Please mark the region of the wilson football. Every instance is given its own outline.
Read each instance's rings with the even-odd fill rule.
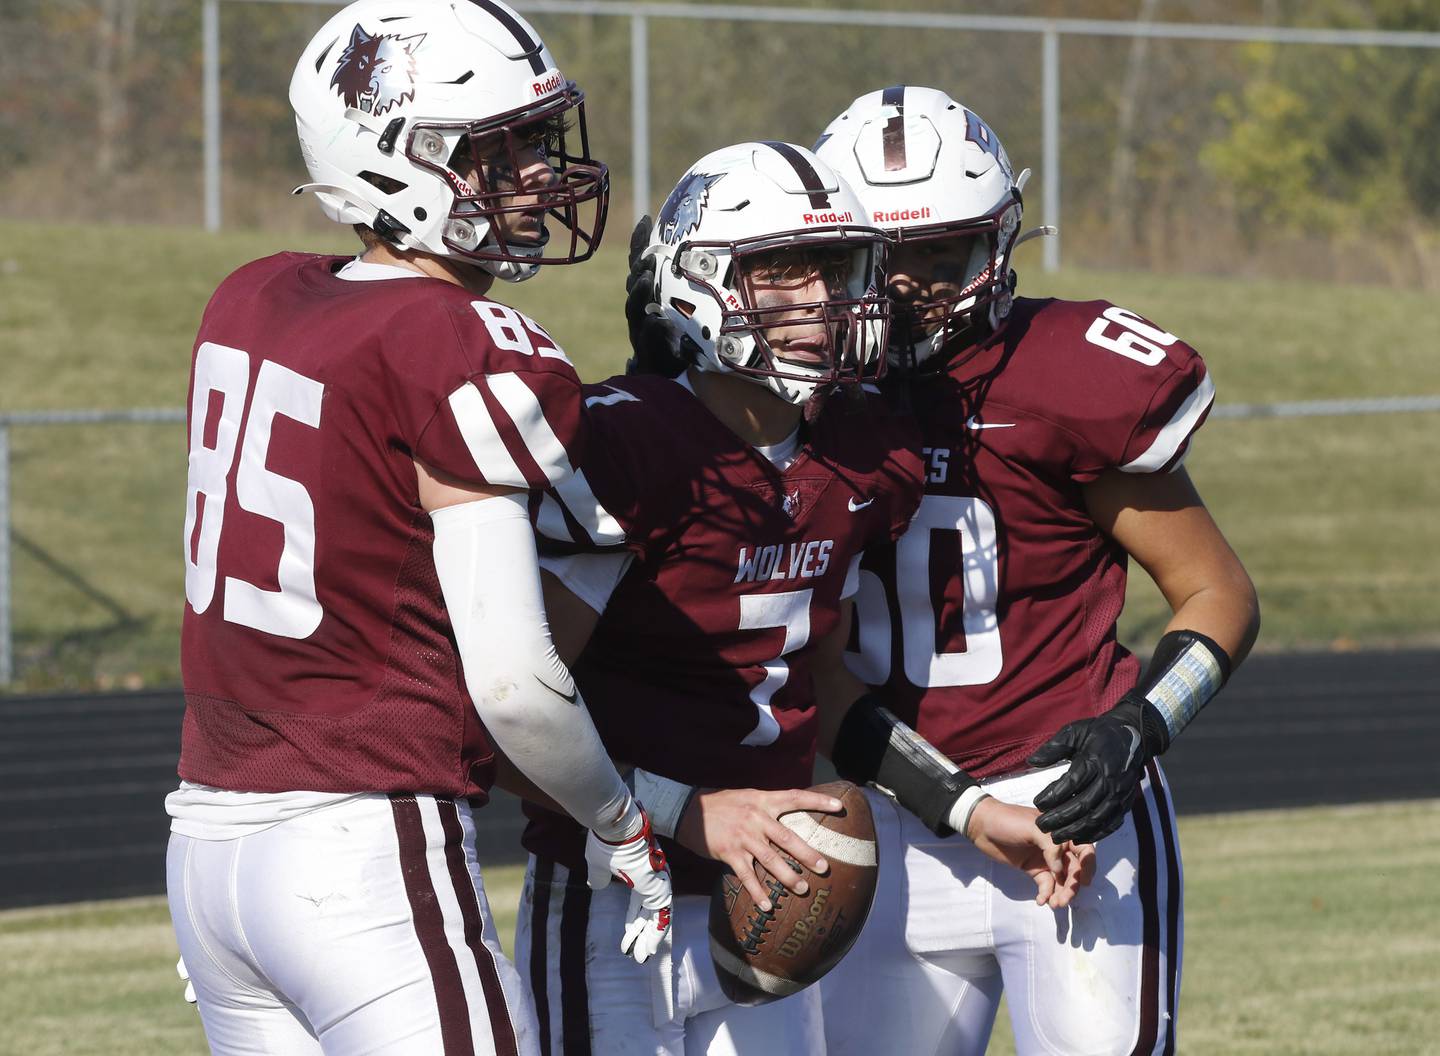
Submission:
[[[709,924],[711,952],[724,993],[737,1004],[754,1005],[780,999],[816,982],[842,958],[858,936],[870,909],[877,880],[877,853],[873,820],[863,791],[850,782],[838,781],[816,786],[812,790],[834,796],[843,803],[839,815],[800,811],[784,815],[780,819],[826,859],[830,869],[824,876],[799,866],[810,886],[806,896],[796,896],[757,863],[757,875],[768,890],[773,909],[763,912],[731,872],[722,877],[711,900]]]

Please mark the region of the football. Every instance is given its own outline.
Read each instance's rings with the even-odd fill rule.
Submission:
[[[757,875],[769,891],[773,909],[763,912],[731,872],[723,875],[711,899],[709,926],[711,953],[724,994],[739,1005],[755,1005],[777,1000],[816,982],[838,963],[858,936],[871,907],[877,880],[877,852],[873,819],[863,791],[851,782],[838,781],[816,786],[812,790],[837,797],[843,805],[839,814],[798,811],[784,815],[780,819],[826,859],[830,869],[824,876],[798,865],[810,886],[807,896],[794,895],[757,862]]]

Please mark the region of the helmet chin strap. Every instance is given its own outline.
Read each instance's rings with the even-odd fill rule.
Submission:
[[[722,349],[721,344],[717,342],[715,356],[698,356],[694,364],[702,370],[730,374],[763,388],[785,402],[797,406],[806,406],[821,386],[820,379],[804,380],[768,375],[753,374],[742,368],[738,370],[731,356],[736,354],[732,350],[728,356]],[[732,335],[721,335],[720,342],[740,341]],[[749,354],[750,360],[759,358],[759,351],[753,348]],[[737,344],[732,348],[744,347]]]
[[[513,283],[526,281],[534,277],[540,270],[540,264],[526,261],[500,260],[477,261],[479,266],[502,281]],[[511,246],[508,250],[512,255],[538,257],[542,255],[548,240],[548,230],[542,240],[533,246]],[[498,248],[498,243],[492,226],[484,242],[484,248]]]
[[[540,271],[540,265],[531,263],[523,263],[516,261],[495,261],[488,260],[476,262],[478,266],[502,281],[513,283],[526,281],[534,277]]]
[[[761,379],[769,389],[786,402],[798,406],[807,406],[821,388],[818,381],[800,381],[790,378],[769,377]]]
[[[967,359],[977,346],[998,330],[1008,317],[1012,307],[1017,281],[1015,269],[1010,269],[1002,292],[986,305],[983,322],[976,323],[970,316],[976,312],[974,306],[967,311],[965,325],[949,333],[943,324],[936,332],[910,344],[908,348],[896,348],[890,365],[902,371],[913,371],[925,364],[944,364],[947,368]],[[1055,232],[1055,228],[1038,228],[1031,234],[1035,237]],[[950,354],[944,352],[948,347],[956,350]]]
[[[924,364],[934,362],[942,355],[945,348],[957,335],[952,332],[947,334],[947,327],[942,323],[934,332],[904,346],[892,344],[896,352],[891,365],[903,372],[913,371]],[[971,328],[967,325],[961,333],[969,332]]]

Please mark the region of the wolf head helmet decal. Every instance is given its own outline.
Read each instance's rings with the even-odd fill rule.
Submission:
[[[707,203],[708,189],[727,174],[723,172],[711,175],[696,171],[674,189],[661,208],[658,225],[660,237],[667,244],[677,243],[698,227],[703,209]]]
[[[405,37],[397,35],[369,34],[357,24],[343,53],[330,83],[338,92],[347,106],[378,116],[414,98],[415,64],[412,51],[424,40],[424,33]]]

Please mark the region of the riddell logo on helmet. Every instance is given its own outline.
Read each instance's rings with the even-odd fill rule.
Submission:
[[[802,222],[809,224],[820,224],[829,223],[836,224],[853,222],[853,213],[847,212],[832,212],[821,213],[802,213]]]
[[[877,210],[872,213],[872,218],[875,223],[891,223],[931,218],[932,212],[931,207],[925,206],[917,208],[908,208],[889,211]]]
[[[551,93],[560,88],[563,82],[559,71],[555,70],[543,79],[532,82],[532,88],[535,98]]]

